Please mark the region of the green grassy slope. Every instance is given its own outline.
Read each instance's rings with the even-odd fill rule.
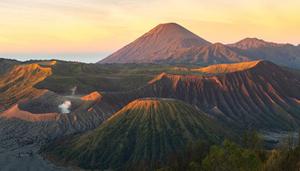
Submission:
[[[180,101],[169,99],[139,99],[130,103],[115,114],[97,129],[83,135],[57,141],[50,145],[44,149],[48,157],[52,158],[85,168],[94,169],[118,169],[131,168],[140,165],[146,165],[151,169],[158,161],[163,161],[166,155],[179,151],[184,148],[188,142],[200,139],[212,142],[217,142],[221,140],[220,134],[224,131],[204,113],[200,112],[191,106]]]
[[[126,91],[138,88],[143,86],[147,84],[153,77],[162,72],[172,73],[176,74],[181,73],[181,74],[190,73],[190,71],[181,71],[177,70],[175,66],[167,65],[143,64],[108,64],[104,65],[98,64],[87,64],[83,63],[69,62],[58,61],[52,68],[53,74],[44,81],[40,83],[35,87],[39,88],[48,89],[57,93],[62,94],[66,94],[70,93],[70,89],[76,86],[77,88],[77,93],[82,94],[86,94],[95,91],[103,92],[110,91],[108,92],[117,91]]]

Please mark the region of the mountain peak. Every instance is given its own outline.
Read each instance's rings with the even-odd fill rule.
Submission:
[[[183,32],[181,33],[188,32],[194,34],[182,26],[176,23],[163,23],[161,24],[160,24],[156,26],[147,33],[151,33],[156,31],[160,31],[162,30],[170,32],[174,31]]]
[[[148,32],[137,39],[133,42],[122,48],[116,52],[99,62],[104,63],[153,63],[167,59],[168,57],[182,49],[197,47],[203,45],[207,45],[212,43],[205,40],[176,23],[167,23],[163,24],[159,24]]]
[[[82,97],[81,96],[81,100],[88,101],[96,101],[101,99],[102,97],[102,96],[99,92],[95,91],[91,93]]]
[[[169,23],[162,23],[156,26],[155,28],[173,28],[171,27],[176,28],[185,28],[180,25],[176,23],[172,22]]]
[[[271,42],[268,42],[261,39],[255,38],[247,38],[243,39],[233,44],[231,44],[228,46],[234,47],[245,50],[248,49],[254,49],[266,47],[274,47],[282,45],[280,44],[275,43]]]
[[[209,42],[201,38],[195,34],[191,32],[182,26],[176,23],[164,23],[158,25],[142,36],[141,38],[151,37],[152,38],[151,36],[155,36],[155,38],[161,41],[164,39],[168,40],[169,41],[165,43],[169,43],[175,41],[178,43],[182,43],[181,46],[185,47],[189,47],[196,46],[204,44],[210,44]],[[190,42],[186,41],[187,40],[191,41],[192,39],[192,42]],[[178,42],[180,41],[185,41],[187,42]]]
[[[131,102],[122,109],[125,110],[142,110],[140,109],[147,111],[151,108],[153,108],[155,110],[159,108],[162,104],[174,101],[175,102],[178,100],[166,98],[140,98],[142,99],[137,99]]]
[[[183,44],[183,46],[190,47],[190,46],[206,44],[210,44],[209,42],[201,38],[195,34],[188,30],[182,26],[176,23],[164,23],[158,25],[142,36],[143,37],[151,35],[157,35],[162,37],[159,39],[166,38],[171,41],[171,40],[182,39],[191,39],[195,40],[195,42],[191,42],[191,44]]]
[[[241,40],[242,41],[248,41],[261,42],[267,42],[265,41],[262,39],[261,39],[254,37],[247,37]]]

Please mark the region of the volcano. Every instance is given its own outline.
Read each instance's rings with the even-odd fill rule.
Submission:
[[[289,67],[298,68],[300,65],[300,48],[291,44],[285,44],[270,42],[256,38],[246,38],[233,44],[211,43],[198,36],[179,25],[175,23],[168,23],[164,24],[160,24],[133,42],[100,61],[98,63],[145,63],[168,64],[188,64],[207,65],[225,63],[232,63],[256,60],[267,60],[275,63],[279,65],[284,65]]]
[[[181,26],[175,23],[167,23],[165,24],[161,24],[157,26],[133,42],[124,47],[101,61],[99,63],[154,63],[163,60],[167,58],[178,51],[184,49],[204,45],[208,45],[211,43],[198,36]]]
[[[189,31],[183,27],[175,23],[168,23],[166,24],[161,24],[157,26],[133,42],[114,53],[98,63],[148,63],[171,64],[206,64],[225,63],[229,63],[247,61],[252,60],[245,55],[242,55],[232,50],[225,45],[218,43],[212,44],[209,42]]]
[[[43,150],[49,158],[56,159],[70,163],[75,163],[83,168],[90,169],[101,169],[99,170],[111,169],[118,170],[142,167],[146,165],[150,168],[158,161],[163,161],[167,155],[182,150],[187,142],[200,139],[212,142],[220,141],[222,135],[226,129],[221,127],[204,113],[196,109],[192,106],[180,101],[172,99],[145,98],[132,101],[116,113],[103,124],[91,132],[78,136],[69,137],[63,140],[59,140],[48,146]]]

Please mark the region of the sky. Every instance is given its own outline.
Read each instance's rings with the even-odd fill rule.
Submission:
[[[270,41],[284,43],[291,43],[296,45],[300,43],[300,36],[299,32],[300,28],[300,0],[210,0],[122,0],[0,0],[0,57],[22,60],[35,59],[50,59],[55,58],[64,60],[68,60],[88,62],[96,62],[118,49],[134,40],[160,23],[176,22],[203,38],[211,42],[232,43],[247,37],[255,37]]]

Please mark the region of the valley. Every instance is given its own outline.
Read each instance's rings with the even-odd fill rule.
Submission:
[[[59,170],[56,160],[64,160],[64,167],[99,168],[111,168],[126,167],[131,168],[134,160],[142,157],[149,162],[149,168],[156,168],[158,161],[164,163],[166,155],[186,147],[182,144],[200,139],[213,143],[220,143],[224,137],[229,138],[237,142],[241,141],[236,138],[246,130],[254,129],[262,133],[269,148],[274,148],[277,144],[285,141],[291,132],[297,132],[300,122],[298,114],[300,110],[300,81],[300,77],[296,71],[279,66],[267,61],[256,61],[232,64],[213,65],[205,67],[190,65],[127,64],[123,65],[113,64],[88,64],[59,61],[40,61],[20,64],[13,67],[2,76],[1,90],[3,111],[0,115],[1,151],[1,161],[6,161],[4,165],[7,170],[23,165],[27,162],[31,162],[33,167],[48,170]],[[100,161],[89,163],[85,158],[93,158],[93,153],[104,149],[109,151],[101,153],[100,158],[105,158],[111,153],[117,153],[113,156],[131,155],[123,161],[119,158]],[[131,156],[134,148],[153,151],[156,157],[147,158],[150,153],[146,151],[138,151]],[[130,148],[131,152],[124,152],[123,146],[134,145]],[[99,143],[112,144],[111,148],[100,147]],[[96,148],[87,153],[84,149],[92,147]],[[191,114],[195,114],[196,118],[190,119],[186,118]],[[56,165],[44,160],[49,157]],[[125,143],[115,150],[113,146],[119,146],[121,141]],[[127,132],[122,139],[120,130]],[[86,137],[95,137],[90,143]],[[135,134],[138,129],[142,129],[140,135]],[[62,104],[66,108],[67,112],[61,109]],[[138,147],[133,142],[146,146]],[[148,126],[139,128],[135,124]],[[16,96],[15,92],[20,92],[20,96]],[[183,113],[178,116],[172,116],[177,113]],[[82,158],[73,158],[79,154]],[[134,166],[143,165],[135,162]],[[118,87],[110,87],[116,83]],[[183,125],[180,129],[176,125]],[[136,142],[141,138],[143,142]],[[169,130],[173,132],[160,132]],[[153,126],[158,126],[152,131]],[[112,136],[117,136],[111,141]],[[107,138],[99,138],[100,135]],[[126,83],[131,81],[132,85]],[[139,82],[134,81],[139,78]],[[186,133],[180,135],[182,131]]]
[[[157,26],[134,41],[97,63],[87,63],[58,60],[38,60],[20,61],[0,58],[0,170],[17,170],[21,168],[25,170],[144,170],[203,170],[207,171],[226,170],[251,170],[273,171],[292,170],[298,167],[299,160],[300,98],[300,55],[299,46],[269,42],[255,38],[247,38],[232,44],[212,43],[198,36],[176,23],[165,23]]]

